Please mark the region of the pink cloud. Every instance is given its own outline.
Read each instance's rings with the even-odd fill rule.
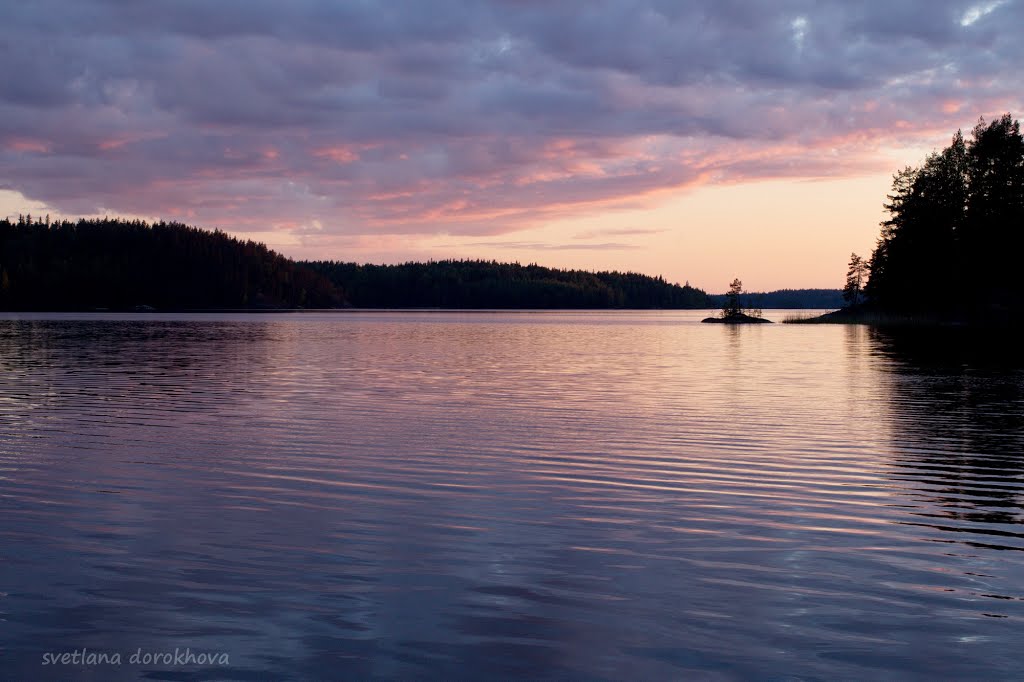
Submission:
[[[33,59],[0,63],[0,184],[68,213],[108,210],[148,216],[168,216],[239,231],[302,230],[315,223],[328,235],[505,234],[557,218],[636,205],[690,187],[778,178],[843,177],[887,169],[882,147],[943,144],[956,127],[971,124],[977,115],[1022,109],[1021,43],[1011,27],[1024,22],[1024,10],[1010,2],[962,27],[965,2],[912,0],[899,8],[916,21],[897,21],[889,8],[854,8],[837,0],[799,8],[806,22],[798,46],[792,35],[793,7],[766,4],[738,11],[729,3],[588,3],[520,3],[439,1],[399,11],[382,6],[322,7],[302,13],[284,3],[260,5],[243,16],[227,17],[213,5],[121,14],[94,0],[53,0],[81,19],[54,35],[42,34],[29,9],[7,17],[12,40],[53,46]]]

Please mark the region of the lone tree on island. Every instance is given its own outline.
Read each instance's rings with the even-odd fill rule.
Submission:
[[[760,308],[743,308],[742,301],[743,288],[742,283],[737,277],[730,285],[729,291],[726,294],[725,304],[723,305],[722,316],[725,319],[750,318],[762,318],[762,312]]]
[[[708,317],[701,321],[705,323],[766,323],[771,321],[763,318],[760,308],[751,308],[745,309],[742,304],[743,287],[741,281],[737,278],[731,283],[728,291],[725,295],[725,300],[720,315],[716,317]]]
[[[723,306],[722,314],[723,318],[730,318],[739,316],[743,314],[743,309],[741,305],[741,296],[743,292],[741,280],[737,278],[732,281]]]

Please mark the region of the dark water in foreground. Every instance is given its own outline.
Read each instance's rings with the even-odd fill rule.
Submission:
[[[701,313],[369,313],[65,319],[43,315],[0,320],[0,679],[319,679],[380,677],[753,678],[1019,678],[1024,676],[1024,373],[1009,341],[934,332],[896,335],[860,327],[764,325],[737,329],[696,323]],[[130,664],[129,655],[175,651],[227,653],[228,665]],[[122,665],[41,665],[44,654],[84,650],[122,656]]]

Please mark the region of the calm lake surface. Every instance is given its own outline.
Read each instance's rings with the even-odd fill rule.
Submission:
[[[866,327],[765,325],[740,328],[697,324],[704,312],[342,313],[232,315],[14,315],[0,318],[0,679],[135,679],[538,678],[723,679],[1024,678],[1024,371],[1015,340],[935,330],[895,334]],[[185,650],[228,653],[229,665],[131,665],[130,654]],[[85,650],[122,655],[122,665],[41,665],[44,654]]]

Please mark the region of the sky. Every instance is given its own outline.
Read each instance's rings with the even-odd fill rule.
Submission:
[[[850,252],[871,253],[893,172],[946,145],[956,130],[1024,107],[1024,0],[742,1],[736,0],[288,0],[24,0],[0,6],[0,215],[111,216],[175,220],[258,240],[291,257],[376,262],[479,257],[574,268],[632,270],[719,292],[738,276],[749,290],[841,286]]]

